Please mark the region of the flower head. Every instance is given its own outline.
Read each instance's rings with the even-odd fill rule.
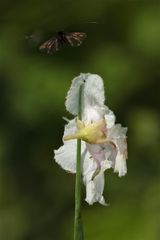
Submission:
[[[54,151],[56,162],[66,170],[75,173],[76,171],[76,139],[82,139],[81,165],[83,181],[86,186],[86,200],[89,204],[93,204],[94,202],[98,202],[104,205],[106,204],[103,196],[104,184],[104,173],[106,169],[113,168],[114,172],[118,172],[118,176],[124,176],[127,172],[126,162],[127,154],[126,132],[128,128],[124,128],[119,124],[115,124],[115,116],[111,110],[103,104],[105,100],[103,82],[97,74],[81,74],[73,80],[70,90],[68,92],[66,100],[66,109],[75,116],[74,119],[69,121],[65,128],[63,140],[63,145],[59,149]],[[82,120],[80,120],[76,117],[78,113],[78,101],[79,89],[82,84],[83,86],[82,109]]]

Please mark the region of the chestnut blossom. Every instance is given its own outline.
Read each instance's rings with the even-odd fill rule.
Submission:
[[[81,139],[81,169],[84,183],[86,187],[86,200],[89,204],[93,204],[94,202],[98,202],[104,205],[106,204],[103,196],[104,186],[104,174],[105,170],[112,168],[114,172],[118,173],[119,177],[124,176],[127,172],[126,162],[127,156],[127,147],[126,136],[127,128],[123,128],[120,124],[115,124],[115,114],[106,106],[104,104],[105,99],[103,81],[99,75],[87,73],[89,74],[81,74],[77,77],[73,79],[70,90],[68,92],[65,105],[68,111],[75,116],[74,119],[70,120],[65,126],[63,141],[63,145],[59,149],[54,151],[55,155],[55,161],[64,169],[72,173],[76,173],[76,157],[77,139]],[[82,95],[82,119],[80,120],[76,117],[78,114],[78,102],[79,90],[81,85],[83,86]]]

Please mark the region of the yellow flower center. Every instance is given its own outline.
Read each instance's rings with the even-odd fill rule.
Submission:
[[[104,119],[100,119],[99,121],[85,125],[82,121],[77,118],[76,121],[76,123],[78,131],[73,134],[65,136],[63,137],[64,141],[74,139],[80,139],[88,143],[93,144],[97,144],[109,142],[107,141],[106,132],[106,123]]]

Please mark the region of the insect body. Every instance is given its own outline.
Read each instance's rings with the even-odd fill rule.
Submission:
[[[72,32],[66,33],[68,32],[61,32],[63,31],[59,32],[54,36],[40,45],[39,49],[49,54],[52,54],[60,49],[63,45],[68,44],[74,47],[80,46],[86,36],[86,34],[82,32]]]

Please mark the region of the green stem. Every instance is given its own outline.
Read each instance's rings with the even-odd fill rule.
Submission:
[[[77,140],[77,156],[76,171],[76,175],[75,192],[75,212],[74,229],[74,240],[83,240],[84,238],[83,233],[83,229],[81,215],[81,140]],[[81,117],[82,99],[82,91],[83,85],[81,85],[80,88],[79,92],[78,109],[78,117],[81,121]]]

